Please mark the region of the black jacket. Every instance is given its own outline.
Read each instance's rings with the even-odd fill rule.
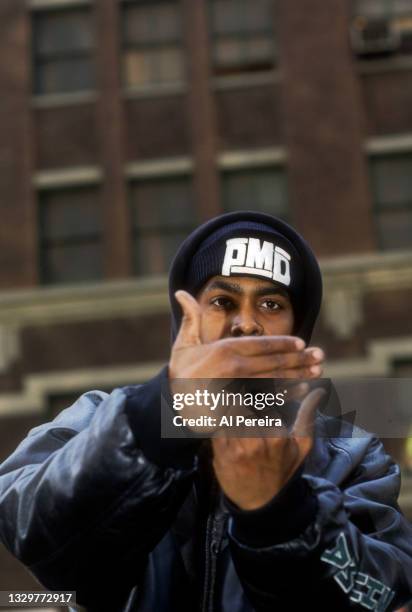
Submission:
[[[318,415],[315,445],[301,468],[273,500],[260,510],[243,512],[222,497],[211,472],[207,443],[190,440],[169,440],[160,438],[160,388],[167,388],[167,366],[158,375],[143,385],[114,390],[110,395],[95,390],[85,394],[51,422],[33,429],[9,458],[0,467],[0,537],[8,549],[23,562],[45,587],[54,590],[76,590],[78,602],[93,612],[261,612],[313,610],[395,610],[412,597],[412,529],[396,505],[400,482],[399,468],[373,436],[346,437],[347,433],[331,438],[327,419]],[[259,219],[283,232],[293,243],[302,260],[306,284],[303,290],[304,316],[295,332],[309,342],[321,300],[321,280],[317,262],[306,243],[293,229],[267,215],[246,212],[226,214],[201,227],[184,242],[173,263],[170,275],[173,340],[179,327],[181,314],[172,293],[184,285],[185,270],[191,254],[210,231],[231,219]]]
[[[158,448],[166,464],[168,451],[175,468],[158,467],[148,459],[143,447],[152,445],[127,412],[138,405],[146,418],[158,412],[160,385],[168,370],[164,368],[157,377],[138,387],[114,390],[110,395],[97,391],[86,393],[51,422],[35,428],[0,468],[0,536],[7,548],[23,562],[45,587],[54,590],[77,590],[77,601],[90,610],[164,612],[205,610],[231,612],[316,609],[321,610],[394,610],[412,596],[412,529],[395,503],[399,490],[399,468],[383,450],[381,443],[371,436],[330,438],[322,435],[323,422],[320,417],[315,445],[302,469],[268,505],[256,511],[242,512],[221,499],[207,470],[207,451],[193,454],[190,446],[178,457],[171,447]]]

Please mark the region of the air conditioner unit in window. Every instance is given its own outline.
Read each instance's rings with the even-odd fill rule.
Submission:
[[[351,36],[352,46],[356,54],[365,56],[377,54],[382,54],[393,53],[400,49],[401,37],[399,32],[393,27],[392,22],[386,18],[377,19],[379,18],[370,19],[363,17],[356,17],[351,26]]]

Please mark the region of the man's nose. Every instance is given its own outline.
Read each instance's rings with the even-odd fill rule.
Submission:
[[[263,328],[257,319],[251,311],[245,310],[237,313],[234,317],[231,324],[231,336],[236,337],[246,335],[263,335]]]

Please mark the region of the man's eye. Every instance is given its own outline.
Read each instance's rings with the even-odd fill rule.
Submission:
[[[278,301],[267,299],[262,302],[262,305],[265,309],[270,310],[277,310],[281,309],[281,306]]]
[[[221,296],[210,299],[212,304],[220,308],[226,308],[226,309],[230,308],[233,304],[231,299],[227,297]]]

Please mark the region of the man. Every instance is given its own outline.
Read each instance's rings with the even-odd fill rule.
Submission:
[[[170,271],[170,295],[172,311],[172,348],[169,362],[156,377],[144,384],[115,390],[109,395],[96,390],[85,394],[51,422],[34,429],[0,468],[0,535],[7,548],[22,561],[44,586],[52,590],[76,590],[78,603],[92,611],[129,612],[236,612],[300,610],[396,610],[412,597],[412,530],[397,506],[400,471],[374,436],[328,438],[322,430],[326,421],[314,416],[323,391],[313,391],[303,400],[289,436],[266,438],[217,437],[210,442],[190,438],[176,439],[160,438],[160,389],[172,392],[179,378],[271,378],[318,379],[322,374],[323,351],[308,346],[321,301],[321,279],[318,264],[308,245],[290,226],[268,215],[251,211],[223,214],[200,227],[187,238],[176,255]]]

